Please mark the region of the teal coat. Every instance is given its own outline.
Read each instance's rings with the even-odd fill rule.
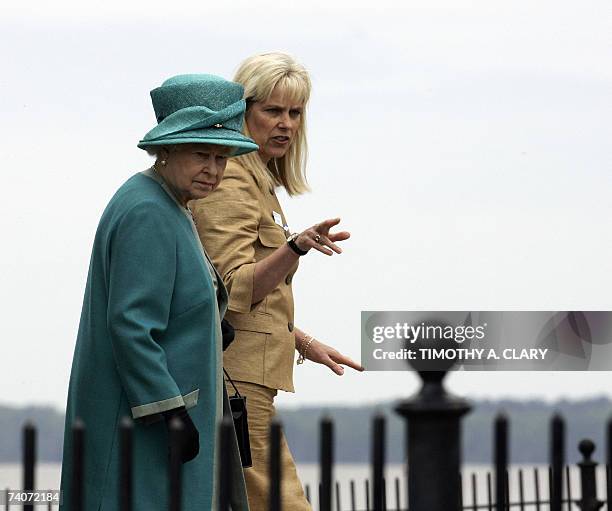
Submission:
[[[220,317],[225,311],[228,296],[220,278],[207,260],[187,211],[180,206],[163,183],[151,171],[134,175],[118,190],[103,213],[94,242],[69,386],[62,472],[63,511],[71,511],[71,479],[73,450],[71,426],[77,416],[86,424],[85,459],[85,509],[89,511],[115,511],[119,509],[119,426],[122,416],[134,418],[134,509],[151,511],[168,509],[168,434],[160,413],[185,404],[200,435],[200,451],[195,459],[182,466],[183,511],[204,511],[216,508],[216,463],[219,456],[231,456],[234,462],[234,510],[247,510],[243,479],[236,444],[230,454],[216,451],[216,431],[227,399],[222,381]]]

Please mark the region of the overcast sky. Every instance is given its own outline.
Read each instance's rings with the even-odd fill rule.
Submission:
[[[329,258],[315,253],[305,257],[294,281],[297,325],[359,360],[360,310],[612,310],[612,173],[612,14],[607,0],[419,1],[370,3],[328,2],[225,2],[214,8],[203,2],[3,2],[0,12],[0,138],[4,187],[0,218],[4,241],[0,255],[0,298],[4,351],[0,373],[0,403],[48,403],[63,408],[92,242],[99,216],[114,191],[132,174],[150,165],[150,158],[135,144],[155,123],[148,92],[173,74],[207,72],[230,78],[240,61],[253,53],[280,50],[294,54],[311,72],[314,88],[308,112],[310,155],[308,174],[313,192],[298,199],[284,199],[283,206],[293,231],[338,215],[353,236],[344,244],[345,254]],[[612,393],[610,373],[472,373],[451,375],[453,391],[473,397],[572,397]],[[407,395],[417,388],[410,373],[349,374],[339,378],[326,369],[305,364],[296,368],[297,394],[279,396],[281,405],[371,401]]]

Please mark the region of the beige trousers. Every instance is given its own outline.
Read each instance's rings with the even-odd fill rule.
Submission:
[[[246,397],[251,452],[253,466],[244,469],[250,511],[267,511],[268,505],[269,484],[268,480],[269,432],[270,423],[275,415],[274,401],[277,391],[263,386],[247,382],[233,381],[242,396]],[[283,434],[281,441],[281,469],[282,473],[281,492],[283,509],[290,511],[313,511],[306,498],[298,476],[295,464]],[[236,393],[230,384],[226,383],[228,395],[232,396]]]

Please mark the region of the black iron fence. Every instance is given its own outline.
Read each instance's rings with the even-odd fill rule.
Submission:
[[[548,511],[550,507],[550,500],[552,481],[552,473],[550,467],[523,467],[506,472],[506,493],[508,497],[505,509]],[[585,451],[584,446],[590,446],[594,450],[594,444],[588,440],[583,440],[578,447],[584,458],[574,467],[565,466],[562,511],[583,509],[576,502],[583,495],[593,502],[599,496],[599,503],[606,503],[606,466],[595,463]],[[479,510],[496,511],[493,486],[494,476],[493,471],[480,470],[476,472],[469,472],[464,469],[460,481],[460,509],[466,511]],[[373,511],[372,478],[350,479],[343,478],[342,482],[335,480],[332,511]],[[404,511],[408,510],[407,499],[407,490],[404,477],[395,476],[383,479],[384,497],[383,509],[390,511]],[[307,497],[315,510],[318,504],[319,484],[315,494],[308,483],[305,487]],[[597,474],[596,485],[584,491],[580,489],[583,480],[588,483],[590,466],[593,470],[593,480]],[[603,509],[594,506],[584,509]],[[583,474],[583,467],[587,468],[587,474]]]
[[[453,511],[470,510],[507,511],[514,510],[559,511],[612,509],[608,504],[612,495],[612,420],[607,423],[605,464],[599,467],[599,475],[604,487],[598,496],[598,464],[592,458],[595,448],[593,442],[584,439],[578,447],[583,459],[573,469],[565,464],[565,421],[560,415],[551,417],[549,441],[549,465],[546,469],[518,470],[514,479],[510,478],[508,441],[511,422],[504,414],[499,414],[494,423],[494,458],[491,471],[479,482],[476,474],[461,474],[461,418],[470,411],[470,404],[447,393],[443,384],[444,372],[421,372],[423,384],[418,394],[397,404],[396,411],[406,420],[406,475],[388,481],[385,477],[386,425],[384,416],[374,416],[372,424],[370,477],[358,485],[353,479],[345,492],[334,478],[334,424],[329,418],[322,419],[320,425],[320,481],[316,490],[318,511]],[[130,511],[140,509],[132,497],[132,473],[137,469],[132,462],[132,422],[126,418],[121,425],[121,431],[120,504],[121,511]],[[80,421],[76,421],[72,430],[74,447],[71,510],[85,511],[83,467],[86,426]],[[181,464],[178,448],[181,423],[178,419],[170,425],[169,503],[164,507],[170,511],[181,511]],[[270,432],[270,511],[282,511],[281,490],[282,476],[280,458],[281,424],[273,422]],[[24,429],[23,474],[23,493],[35,490],[36,438],[34,425],[28,424]],[[230,511],[231,469],[229,457],[221,457],[219,465],[218,511]],[[228,452],[233,430],[230,420],[224,420],[220,426],[220,452]],[[307,498],[313,502],[313,489],[306,485]],[[531,479],[532,492],[525,491],[527,478]],[[6,499],[5,509],[18,509]],[[22,505],[25,511],[33,511],[33,505]],[[51,510],[56,504],[49,502],[46,509]],[[365,505],[358,507],[357,501],[361,491],[360,501]],[[573,487],[580,489],[573,495]]]

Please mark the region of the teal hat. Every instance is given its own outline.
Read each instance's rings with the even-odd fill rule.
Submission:
[[[243,135],[241,131],[246,104],[243,98],[243,86],[214,75],[202,74],[177,75],[167,80],[159,87],[150,92],[158,125],[148,132],[137,146],[143,149],[152,146],[193,143],[216,144],[235,148],[234,156],[247,153],[259,149],[254,141]]]

